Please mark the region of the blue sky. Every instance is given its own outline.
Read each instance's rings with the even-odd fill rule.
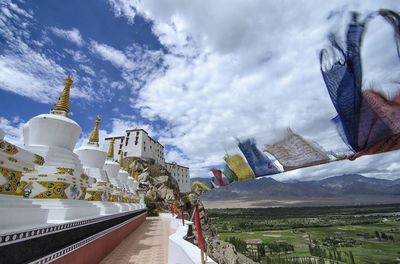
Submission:
[[[316,141],[328,150],[343,149],[343,145],[334,127],[329,121],[335,114],[319,72],[318,51],[327,45],[327,34],[333,31],[343,35],[350,10],[357,10],[365,14],[383,7],[400,9],[398,0],[377,1],[295,1],[222,1],[139,1],[119,0],[53,1],[49,0],[31,1],[4,0],[0,4],[0,109],[1,127],[6,131],[8,140],[23,146],[21,134],[22,125],[34,116],[49,111],[62,90],[62,84],[67,74],[73,74],[75,88],[71,92],[71,116],[84,130],[77,147],[87,141],[96,114],[102,117],[100,137],[122,135],[125,129],[141,127],[166,146],[166,157],[169,162],[175,161],[191,168],[191,176],[207,176],[209,167],[221,167],[225,150],[231,154],[239,153],[235,138],[255,137],[260,147],[279,138],[288,126],[308,138]],[[368,29],[363,47],[365,82],[379,83],[379,89],[390,94],[396,91],[391,82],[400,78],[400,69],[396,55],[391,28],[377,18]],[[358,161],[294,171],[276,177],[280,179],[326,177],[349,172],[384,178],[397,178],[400,167],[397,161],[398,152],[362,158]],[[329,20],[330,14],[336,14]]]

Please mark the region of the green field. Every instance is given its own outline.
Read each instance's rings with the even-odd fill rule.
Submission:
[[[309,245],[316,246],[327,252],[340,252],[342,263],[351,263],[347,253],[351,251],[356,263],[400,263],[400,216],[376,215],[365,215],[367,214],[400,212],[400,205],[389,205],[391,206],[349,207],[333,207],[315,208],[282,208],[278,210],[273,208],[269,209],[217,209],[207,210],[213,224],[217,227],[220,238],[224,240],[234,237],[244,240],[255,239],[266,244],[285,242],[294,246],[294,252],[270,252],[266,248],[266,256],[274,259],[295,256],[310,256]],[[261,258],[261,263],[267,263],[265,258]]]

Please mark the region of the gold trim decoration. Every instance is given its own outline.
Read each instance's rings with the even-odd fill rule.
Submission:
[[[19,161],[17,159],[10,157],[7,159],[12,162],[16,163]]]
[[[87,191],[87,194],[91,195],[90,196],[90,197],[85,200],[89,201],[103,201],[103,198],[102,198],[104,191]]]
[[[18,153],[18,148],[14,145],[3,140],[0,140],[0,149],[5,153],[9,155],[14,155]]]
[[[84,173],[83,172],[80,176],[81,179],[88,180],[89,178],[90,177],[86,174]]]
[[[84,200],[86,195],[87,189],[87,187],[80,187],[80,188],[82,192],[81,196],[77,199],[79,200]]]
[[[43,157],[39,155],[35,154],[34,157],[35,155],[35,160],[33,162],[34,164],[42,166],[45,162]]]
[[[38,177],[47,177],[49,175],[43,174],[39,174]]]
[[[112,202],[120,202],[120,198],[119,195],[115,194],[111,194],[113,195],[110,195],[109,201]]]
[[[36,169],[29,169],[31,170],[27,170],[23,173],[26,174],[36,172]]]
[[[31,198],[48,199],[68,199],[67,195],[66,195],[65,191],[69,186],[69,184],[61,182],[48,181],[40,182],[36,182],[47,189],[47,190],[43,192],[42,192]],[[25,187],[25,192],[27,189],[27,187]],[[28,198],[30,194],[31,193],[29,193]],[[26,197],[25,195],[24,193],[24,197]]]
[[[22,174],[20,171],[18,171],[2,167],[0,167],[0,176],[4,177],[6,181],[4,184],[0,185],[0,194],[13,195],[21,195],[19,194],[18,194],[17,190],[20,185],[20,181]]]
[[[57,172],[53,173],[56,174],[68,174],[72,176],[73,176],[74,172],[74,169],[70,168],[60,167],[55,168],[57,169]]]

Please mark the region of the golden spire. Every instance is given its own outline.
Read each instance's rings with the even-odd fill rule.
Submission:
[[[119,164],[122,170],[123,168],[123,153],[122,148],[120,151],[120,155]]]
[[[114,159],[114,146],[115,138],[112,138],[110,144],[107,157],[110,159]]]
[[[58,100],[53,109],[53,111],[64,111],[65,113],[69,113],[70,109],[69,108],[70,90],[72,87],[73,82],[72,77],[71,75],[68,75],[64,83],[64,89],[61,95]]]
[[[97,116],[94,123],[95,125],[92,132],[91,133],[88,143],[94,145],[99,146],[98,141],[99,143],[99,130],[100,118],[101,117]]]

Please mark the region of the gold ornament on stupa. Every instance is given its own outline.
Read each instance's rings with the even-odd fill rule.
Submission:
[[[69,106],[70,96],[70,90],[73,86],[73,82],[72,77],[71,75],[68,75],[64,83],[64,89],[62,93],[54,107],[51,111],[52,114],[61,114],[67,116],[70,110]]]
[[[138,178],[139,172],[135,171],[135,169],[132,169],[131,172],[131,177],[136,181],[138,181]]]
[[[97,116],[94,123],[95,125],[91,133],[88,144],[99,146],[98,141],[99,143],[99,128],[100,120],[101,120],[99,116]]]
[[[120,150],[120,155],[119,164],[121,168],[122,170],[123,168],[123,152],[124,151]]]
[[[113,159],[114,157],[114,148],[115,138],[112,138],[110,144],[107,157],[109,159]]]

